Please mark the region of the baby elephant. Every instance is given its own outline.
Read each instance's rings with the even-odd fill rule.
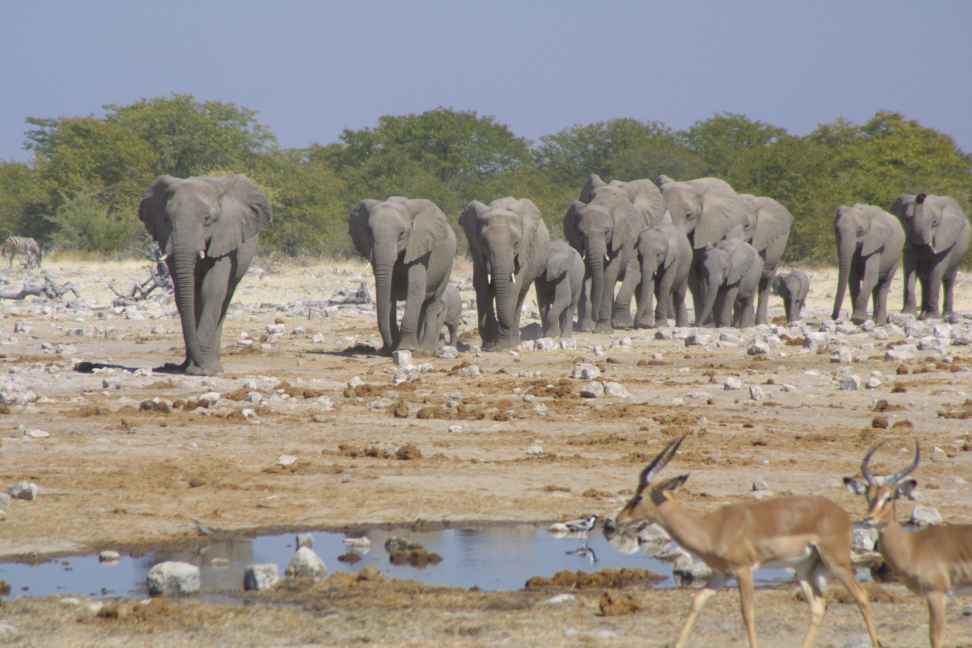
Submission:
[[[702,285],[704,298],[702,313],[697,316],[697,322],[705,322],[713,313],[716,327],[750,327],[755,325],[754,300],[756,296],[763,268],[763,261],[754,247],[740,239],[727,239],[704,251],[702,266]]]
[[[449,283],[445,291],[443,299],[444,299],[446,311],[444,324],[448,332],[448,342],[449,346],[458,347],[459,327],[462,322],[462,302],[458,287],[453,283]]]
[[[794,271],[787,274],[776,275],[771,284],[771,289],[774,294],[779,296],[783,299],[787,323],[792,323],[800,320],[802,311],[810,286],[810,280],[806,272]]]
[[[556,240],[548,242],[545,270],[536,279],[535,284],[542,322],[544,337],[560,336],[569,337],[573,334],[573,324],[579,301],[584,279],[585,269],[583,260],[579,253],[564,240]]]

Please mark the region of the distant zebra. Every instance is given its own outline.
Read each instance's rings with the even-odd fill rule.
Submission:
[[[40,267],[41,261],[41,250],[39,245],[35,239],[28,237],[9,236],[0,248],[0,252],[3,256],[8,258],[8,268],[12,267],[14,257],[18,254],[26,258],[26,268]]]

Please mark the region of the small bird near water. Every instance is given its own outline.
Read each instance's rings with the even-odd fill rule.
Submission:
[[[565,525],[568,531],[572,533],[587,533],[595,528],[598,520],[598,515],[594,514],[586,518],[579,520],[566,522]]]

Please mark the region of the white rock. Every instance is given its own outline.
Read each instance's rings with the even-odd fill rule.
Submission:
[[[153,596],[165,595],[170,596],[191,594],[200,591],[200,571],[197,566],[183,562],[167,561],[153,566],[148,573],[147,580],[149,594]]]
[[[598,398],[604,396],[605,392],[605,387],[603,383],[597,381],[593,381],[584,385],[579,392],[583,398]]]
[[[354,376],[347,382],[347,387],[352,389],[364,384],[364,381],[358,376]]]
[[[600,370],[595,365],[584,363],[578,363],[574,368],[571,377],[575,379],[590,380],[594,380],[600,376]]]
[[[749,346],[747,350],[747,354],[753,356],[761,355],[765,355],[769,353],[770,349],[769,345],[765,342],[761,341],[754,341],[752,345]]]
[[[461,368],[459,371],[460,376],[468,378],[473,377],[477,377],[481,375],[481,368],[477,365],[473,364]]]
[[[723,382],[723,389],[726,391],[730,391],[742,389],[744,385],[743,381],[739,377],[735,376],[728,376]]]
[[[415,381],[418,378],[419,372],[414,366],[400,368],[396,370],[393,376],[393,384],[398,385]]]
[[[572,594],[563,593],[554,596],[544,601],[544,604],[549,605],[559,605],[567,603],[572,603],[577,601],[576,596]]]
[[[862,382],[860,377],[856,375],[850,375],[840,378],[838,385],[840,390],[845,391],[852,391],[861,390]]]
[[[918,505],[913,510],[911,515],[910,522],[913,526],[923,527],[942,524],[943,518],[937,509],[928,506]]]
[[[603,385],[605,395],[610,397],[623,398],[629,398],[630,394],[623,385],[617,382],[605,382]]]
[[[594,344],[591,349],[595,357],[602,358],[606,355],[603,346]]]
[[[687,554],[683,554],[675,559],[673,567],[673,575],[692,582],[707,579],[712,573],[711,569],[704,562],[693,557]]]
[[[569,338],[561,338],[559,341],[559,346],[561,350],[576,350],[577,346],[576,338],[571,337]]]
[[[454,424],[455,425],[450,425],[448,428],[448,432],[454,434],[461,433],[464,429],[462,425]]]
[[[875,376],[871,376],[866,380],[865,386],[869,389],[875,389],[879,387],[883,384],[879,378]]]
[[[536,350],[543,351],[553,351],[557,349],[558,345],[557,341],[552,338],[548,337],[544,337],[535,341],[535,346]]]
[[[22,481],[12,485],[7,489],[7,493],[14,499],[27,500],[35,500],[39,493],[39,487],[34,483],[26,481]]]
[[[327,570],[325,564],[313,550],[307,547],[300,547],[291,560],[286,570],[287,577],[292,578],[318,578],[323,577]]]
[[[704,346],[710,344],[712,341],[712,336],[704,333],[693,333],[686,337],[684,342],[685,346]]]
[[[763,390],[760,386],[756,385],[750,385],[749,390],[750,399],[756,401],[760,401],[764,399],[765,395]]]
[[[854,356],[852,350],[847,347],[840,347],[831,353],[830,360],[832,363],[851,364],[854,360]]]
[[[35,439],[43,439],[48,438],[51,436],[49,432],[43,430],[37,429],[33,429],[26,432],[25,436]]]
[[[446,345],[438,349],[435,354],[437,358],[444,359],[454,359],[458,357],[458,351],[455,347]]]
[[[529,447],[526,452],[528,456],[542,456],[544,453],[544,449],[539,443],[535,443]]]
[[[396,365],[400,367],[407,368],[411,367],[413,363],[412,353],[408,350],[397,350],[392,353],[393,360]]]
[[[265,564],[253,564],[248,566],[244,573],[244,589],[248,591],[260,591],[272,588],[280,579],[277,565],[273,563]]]
[[[277,324],[275,323],[266,325],[265,331],[267,335],[283,335],[286,331],[286,326],[283,324]]]
[[[877,544],[879,533],[878,529],[859,526],[855,525],[853,529],[852,544],[852,550],[859,553],[874,552]]]
[[[905,361],[913,359],[917,350],[913,345],[899,345],[887,350],[885,354],[885,359],[889,361]]]
[[[291,455],[284,454],[279,456],[277,460],[277,464],[281,466],[286,467],[294,464],[298,461],[298,457]]]
[[[210,391],[201,395],[198,400],[206,402],[211,405],[219,401],[221,397],[220,393],[214,391]]]
[[[119,552],[114,550],[104,550],[99,553],[99,562],[117,562],[121,557]]]

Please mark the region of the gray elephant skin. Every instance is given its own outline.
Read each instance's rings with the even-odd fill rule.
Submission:
[[[891,210],[900,219],[906,233],[906,242],[903,255],[904,279],[904,295],[902,312],[913,314],[916,310],[916,279],[921,285],[921,305],[919,319],[939,317],[939,296],[944,287],[944,303],[942,315],[949,317],[954,314],[953,292],[956,275],[969,250],[972,231],[968,219],[957,202],[952,197],[920,193],[916,195],[906,194],[898,198]]]
[[[668,220],[643,230],[639,235],[636,247],[640,266],[641,281],[638,287],[637,301],[636,324],[639,328],[652,328],[661,320],[675,318],[677,326],[688,326],[688,318],[685,299],[688,288],[688,277],[692,265],[693,253],[692,246],[681,227],[676,226]],[[653,296],[657,303],[653,310]]]
[[[458,348],[459,339],[459,327],[463,324],[462,313],[462,302],[460,292],[457,286],[453,283],[449,283],[444,294],[445,312],[444,324],[448,332],[448,345]]]
[[[444,213],[432,201],[394,196],[382,201],[366,199],[354,206],[349,212],[349,231],[357,252],[370,261],[375,276],[377,319],[383,345],[382,352],[387,354],[397,349],[430,352],[435,350],[445,317],[444,293],[448,284],[456,252],[456,236]],[[400,299],[406,302],[400,325],[397,320],[397,303]]]
[[[691,241],[695,256],[689,282],[697,319],[705,296],[701,289],[702,268],[706,249],[726,237],[738,226],[742,231],[742,238],[756,248],[764,262],[764,273],[760,281],[757,323],[767,323],[769,286],[784,253],[794,218],[783,205],[770,198],[736,193],[729,184],[719,178],[703,178],[679,182],[665,176],[659,176],[658,181],[668,211],[674,223],[682,227]]]
[[[543,272],[549,233],[538,208],[531,200],[505,197],[493,201],[488,205],[478,201],[469,203],[460,217],[460,223],[467,237],[473,262],[473,283],[476,294],[479,332],[485,350],[510,349],[519,343],[522,306],[530,287]]]
[[[732,326],[741,327],[752,327],[755,323],[755,300],[762,274],[763,262],[757,250],[750,244],[738,238],[729,238],[721,241],[708,250],[704,258],[702,282],[705,296],[700,320],[706,321],[709,315],[713,315],[715,326],[722,327]]]
[[[563,240],[549,241],[547,248],[545,270],[536,280],[537,299],[540,310],[544,337],[572,337],[574,319],[576,315],[584,282],[585,268],[580,253]]]
[[[241,174],[223,177],[193,177],[181,179],[170,176],[159,176],[145,193],[139,207],[139,217],[162,251],[174,283],[175,299],[180,318],[186,353],[184,362],[179,365],[167,364],[160,370],[185,372],[190,375],[217,375],[221,373],[220,351],[223,323],[234,292],[256,253],[259,233],[272,222],[272,212],[267,196],[250,180]]]
[[[838,319],[846,290],[850,288],[853,311],[851,317],[852,322],[859,324],[867,320],[867,304],[869,297],[873,295],[874,305],[873,321],[880,325],[887,322],[887,294],[901,258],[906,234],[897,218],[876,206],[860,204],[842,206],[837,209],[834,222],[838,259],[838,281],[832,316],[834,320]]]
[[[640,280],[640,273],[635,248],[638,234],[664,214],[662,204],[657,198],[657,187],[649,189],[650,180],[606,183],[597,176],[592,174],[580,192],[580,200],[572,202],[566,212],[563,225],[565,238],[584,258],[591,291],[582,296],[580,330],[610,333],[614,328],[625,329],[632,328],[631,301]],[[615,286],[619,280],[622,284],[615,296]]]
[[[803,307],[810,288],[810,278],[806,273],[799,271],[794,271],[784,274],[776,274],[771,283],[771,292],[783,299],[786,318],[787,323],[797,322],[801,319]]]

